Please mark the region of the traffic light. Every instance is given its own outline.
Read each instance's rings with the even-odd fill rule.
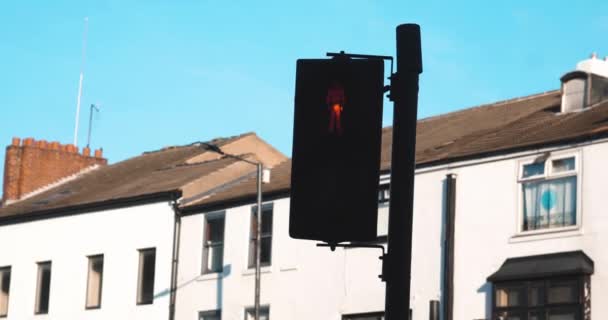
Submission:
[[[290,236],[294,238],[316,240],[332,243],[347,241],[370,241],[376,239],[380,151],[381,144],[384,65],[381,59],[351,59],[346,56],[339,56],[332,59],[301,59],[297,61],[291,184],[290,223]]]

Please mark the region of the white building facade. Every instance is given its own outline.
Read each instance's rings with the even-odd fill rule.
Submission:
[[[578,312],[585,307],[584,294],[590,295],[590,318],[601,319],[608,314],[607,306],[602,303],[608,283],[606,275],[608,255],[601,249],[608,235],[608,218],[604,217],[601,201],[608,175],[601,167],[608,156],[608,140],[559,146],[418,169],[416,176],[412,269],[412,294],[410,299],[413,319],[429,319],[431,301],[444,303],[445,255],[446,176],[451,175],[455,181],[455,231],[453,277],[453,319],[581,319]],[[347,319],[354,315],[382,314],[384,308],[384,284],[376,277],[381,273],[380,250],[364,248],[337,248],[335,252],[315,246],[315,242],[291,239],[288,234],[289,198],[283,197],[265,203],[272,208],[272,246],[270,264],[262,269],[261,301],[272,319]],[[248,319],[246,310],[254,305],[254,273],[248,262],[252,213],[256,204],[248,204],[187,215],[182,218],[179,263],[176,319],[207,319],[206,314],[221,314],[222,319]],[[489,279],[508,258],[583,251],[594,263],[594,270],[590,277],[590,293],[574,282],[572,287],[542,288],[557,301],[554,308],[547,298],[536,307],[526,307],[523,298],[532,299],[530,293],[508,293],[505,299]],[[204,255],[207,217],[224,219],[222,267],[219,272],[204,272],[210,258]],[[540,157],[544,158],[542,165],[546,173],[529,181],[557,194],[538,192],[532,200],[546,206],[563,206],[552,210],[538,209],[535,218],[536,227],[531,227],[533,215],[524,213],[527,180],[522,178],[522,171]],[[510,303],[519,304],[510,318],[499,314]],[[381,220],[388,209],[381,203]],[[568,170],[557,172],[566,161]],[[545,281],[535,276],[530,281]]]
[[[6,319],[167,319],[169,314],[169,291],[170,285],[174,211],[168,200],[148,204],[4,225],[0,229],[0,265],[6,274],[2,280],[7,288],[7,298]],[[100,281],[94,284],[96,276],[91,269],[91,260],[94,256],[98,258],[95,272]],[[47,272],[43,277],[40,266],[48,266]],[[144,252],[154,255],[143,261]],[[142,289],[143,280],[152,285]],[[143,277],[152,277],[151,282]],[[148,271],[144,272],[144,263]]]

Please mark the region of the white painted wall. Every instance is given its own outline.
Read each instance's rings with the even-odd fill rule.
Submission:
[[[507,258],[583,249],[595,262],[595,273],[592,277],[592,317],[601,319],[608,315],[608,305],[601,303],[602,297],[608,296],[608,254],[603,254],[602,245],[608,242],[608,218],[603,209],[604,190],[608,188],[608,170],[604,170],[604,159],[608,159],[608,143],[599,143],[570,148],[558,152],[579,153],[581,163],[581,191],[582,225],[580,230],[516,238],[519,209],[518,200],[520,187],[516,181],[520,161],[538,156],[546,150],[476,162],[455,164],[441,168],[426,168],[417,172],[415,184],[412,284],[411,302],[414,320],[426,320],[429,316],[429,301],[441,299],[444,202],[444,184],[447,173],[457,173],[454,320],[490,319],[491,286],[485,279],[497,270]],[[274,229],[272,266],[266,269],[262,279],[262,303],[270,305],[271,319],[316,319],[339,320],[343,314],[383,311],[385,285],[376,276],[381,273],[380,251],[372,249],[338,249],[332,253],[326,248],[316,248],[313,242],[291,239],[288,235],[289,198],[274,201]],[[222,277],[201,275],[203,227],[203,214],[183,217],[178,281],[182,284],[177,296],[177,320],[195,320],[199,311],[223,309],[222,318],[228,320],[242,320],[245,307],[253,306],[254,275],[246,269],[251,205],[226,209],[225,264],[230,266],[230,274]],[[221,282],[223,300],[218,302],[218,281]]]
[[[8,319],[164,319],[168,319],[168,292],[170,279],[173,227],[173,210],[166,202],[151,204],[9,225],[0,227],[0,266],[12,266]],[[138,249],[156,247],[155,293],[157,297],[152,305],[136,306],[136,290],[139,260]],[[104,270],[101,309],[85,310],[85,301],[88,265],[87,255],[104,254]],[[38,262],[52,260],[49,311],[48,315],[34,315],[34,310]]]
[[[272,265],[262,271],[261,304],[270,304],[270,319],[316,319],[339,320],[345,314],[384,311],[385,284],[377,277],[381,272],[381,263],[378,258],[381,254],[380,249],[338,248],[333,253],[327,248],[319,248],[311,241],[291,239],[288,234],[289,216],[289,198],[274,201]],[[204,214],[182,217],[181,240],[178,274],[180,287],[177,294],[176,320],[195,320],[199,311],[221,309],[223,320],[244,320],[244,309],[253,305],[254,297],[254,271],[247,269],[249,227],[252,204],[225,210],[225,230],[224,264],[230,271],[228,275],[201,275],[204,222]],[[416,178],[421,186],[416,189],[416,198],[435,199],[435,201],[416,202],[417,217],[414,222],[414,255],[412,303],[414,319],[428,319],[429,300],[439,300],[440,290],[441,236],[442,202],[444,172],[434,172]],[[382,207],[380,211],[387,211],[388,207]],[[222,299],[217,299],[220,291]]]
[[[578,179],[582,179],[580,191],[582,225],[578,230],[517,237],[519,208],[518,201],[520,187],[517,183],[517,173],[519,161],[531,158],[527,156],[455,169],[451,171],[457,173],[456,216],[454,319],[490,319],[491,301],[491,290],[486,278],[496,271],[507,258],[577,250],[583,250],[595,263],[595,272],[591,277],[592,319],[605,319],[608,315],[608,305],[601,302],[608,294],[608,255],[603,247],[608,241],[608,217],[605,212],[604,201],[608,178],[608,171],[604,168],[608,153],[608,144],[603,143],[577,147],[553,153],[580,153],[581,171]]]

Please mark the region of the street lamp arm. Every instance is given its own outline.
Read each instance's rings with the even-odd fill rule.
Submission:
[[[259,163],[261,162],[252,161],[237,155],[226,153],[218,146],[216,144],[205,142],[201,142],[201,144],[207,147],[207,150],[217,153],[224,156],[242,161],[256,166],[262,163]]]

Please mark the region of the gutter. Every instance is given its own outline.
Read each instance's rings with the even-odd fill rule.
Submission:
[[[442,319],[447,320],[453,320],[454,290],[454,268],[455,246],[455,223],[456,187],[456,174],[447,174],[445,181],[445,196],[444,200],[445,212],[445,223],[443,251],[443,268],[441,298],[442,298],[443,306],[442,311],[443,315]]]
[[[40,210],[21,213],[14,213],[8,216],[0,217],[0,226],[34,221],[38,220],[82,214],[96,211],[120,208],[143,204],[178,199],[181,195],[181,191],[175,190],[166,191],[129,197],[104,200],[90,203],[86,203]],[[8,208],[8,206],[3,208]]]
[[[247,194],[242,196],[220,200],[198,205],[187,206],[178,210],[182,216],[194,215],[205,211],[212,211],[249,204],[254,204],[257,198],[255,194]],[[271,201],[290,196],[290,188],[288,187],[263,193],[264,202]]]
[[[607,134],[597,134],[590,138],[588,136],[561,140],[550,143],[542,143],[519,147],[474,154],[464,156],[454,157],[416,164],[415,168],[416,174],[446,170],[505,160],[513,159],[546,152],[551,152],[564,150],[598,144],[608,142]],[[386,179],[391,172],[390,167],[381,169],[380,173],[381,179]]]

